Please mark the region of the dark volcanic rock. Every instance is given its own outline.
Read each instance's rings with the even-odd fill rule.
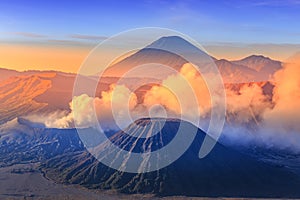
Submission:
[[[211,153],[203,159],[198,159],[198,153],[205,136],[204,132],[199,129],[195,139],[189,148],[180,158],[170,165],[157,171],[139,174],[120,172],[110,168],[97,161],[95,158],[85,151],[72,152],[55,157],[48,160],[42,165],[42,169],[46,172],[47,176],[57,181],[67,183],[80,184],[90,188],[115,189],[122,192],[129,193],[152,193],[163,196],[174,195],[203,196],[217,197],[217,196],[240,197],[300,197],[300,180],[298,176],[282,166],[276,165],[270,165],[217,143]],[[176,120],[167,120],[162,131],[158,133],[158,137],[167,138],[160,141],[166,142],[173,137],[174,130],[169,130],[178,127],[180,123],[189,123]],[[132,143],[123,132],[119,132],[110,139],[116,144],[120,141],[128,140],[127,145],[132,145]],[[146,147],[157,148],[154,144],[155,137],[150,138],[134,144],[141,145],[147,143]],[[153,123],[160,123],[159,120],[154,121],[144,119],[136,121],[136,124],[147,124],[153,127]],[[134,123],[126,130],[133,130]],[[121,147],[126,148],[126,144]],[[142,138],[135,138],[139,140]]]

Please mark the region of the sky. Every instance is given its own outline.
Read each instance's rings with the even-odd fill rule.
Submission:
[[[0,2],[0,67],[19,70],[38,69],[50,69],[71,72],[76,72],[84,59],[96,44],[111,36],[130,29],[145,27],[160,27],[173,29],[191,37],[203,45],[208,52],[217,58],[238,59],[253,54],[263,54],[274,59],[283,60],[297,52],[300,47],[300,0],[256,0],[242,1],[234,0],[220,1],[198,0],[172,1],[165,0],[159,1],[150,0],[128,1],[121,0],[81,1],[27,1],[5,0]]]

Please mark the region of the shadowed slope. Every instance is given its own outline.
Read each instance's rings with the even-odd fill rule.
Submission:
[[[66,183],[72,183],[81,184],[91,188],[115,189],[127,193],[153,193],[159,195],[174,195],[207,196],[254,197],[299,197],[300,180],[298,176],[288,170],[287,168],[274,165],[270,165],[262,162],[217,143],[217,144],[209,155],[203,159],[198,159],[198,152],[205,136],[204,132],[199,129],[196,137],[192,144],[184,154],[180,158],[170,165],[157,171],[147,173],[139,174],[120,172],[112,169],[100,163],[87,152],[80,152],[70,153],[53,158],[49,160],[42,166],[50,178]],[[141,149],[146,150],[149,148],[154,149],[160,147],[162,143],[168,142],[174,135],[174,130],[181,123],[189,123],[178,120],[167,120],[163,129],[157,135],[147,139],[136,138],[139,142],[133,142],[131,138],[122,132],[117,133],[110,139],[116,144],[121,144],[122,148],[139,151]],[[142,119],[135,122],[135,124],[145,124],[160,123],[159,120],[152,122],[146,119]],[[133,130],[134,124],[126,130]],[[132,149],[132,144],[136,145]]]

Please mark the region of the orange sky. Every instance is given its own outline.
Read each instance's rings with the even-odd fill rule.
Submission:
[[[68,45],[64,44],[30,43],[16,43],[10,42],[12,43],[0,43],[0,56],[1,54],[0,65],[1,68],[14,69],[19,71],[32,70],[53,70],[76,73],[82,63],[94,46],[90,44],[89,45],[83,44],[76,44]],[[212,55],[219,59],[223,58],[231,60],[234,59],[239,59],[254,54],[260,54],[273,58],[271,59],[284,60],[294,54],[299,47],[291,45],[273,45],[269,44],[261,45],[244,45],[236,46],[229,44],[217,44],[211,45],[204,45],[204,48]],[[108,54],[110,53],[108,49]]]
[[[91,49],[91,47],[72,47],[60,46],[40,45],[18,44],[0,44],[0,52],[1,58],[0,63],[0,67],[21,71],[30,70],[55,70],[67,72],[77,72],[81,64]]]

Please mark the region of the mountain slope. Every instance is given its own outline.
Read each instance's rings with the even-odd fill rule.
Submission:
[[[107,68],[103,76],[114,76],[121,77],[128,71],[129,71],[135,67],[147,64],[147,67],[143,68],[140,72],[144,75],[149,75],[160,79],[164,79],[168,76],[175,73],[162,67],[162,65],[170,67],[178,71],[182,65],[188,62],[183,56],[186,55],[191,55],[195,54],[200,60],[199,55],[208,58],[209,56],[204,52],[199,49],[187,41],[180,37],[176,36],[170,36],[166,37],[162,37],[133,54]],[[158,63],[161,66],[157,66]]]
[[[65,111],[69,111],[69,104],[72,100],[74,82],[77,74],[72,74],[50,71],[52,72],[30,71],[25,72],[18,72],[19,76],[12,76],[4,80],[0,81],[0,124],[2,124],[18,117],[23,117],[29,115],[45,115],[48,113],[64,110]],[[103,77],[99,83],[96,93],[100,96],[101,92],[109,90],[110,85],[117,82],[119,79],[115,77]],[[128,88],[132,88],[138,85],[142,85],[146,82],[156,82],[156,79],[134,78],[124,78],[124,83]],[[87,85],[97,84],[98,77],[88,76],[81,76]],[[137,94],[142,93],[138,89]],[[143,95],[146,91],[142,91]],[[93,94],[90,94],[91,97]]]
[[[179,56],[173,53],[164,50],[152,48],[145,48],[140,50],[134,54],[109,67],[103,72],[103,76],[110,77],[122,77],[127,72],[134,68],[134,67],[144,65],[148,65],[142,69],[143,75],[147,74],[153,77],[157,77],[161,79],[165,78],[173,73],[168,70],[163,70],[162,66],[168,66],[178,71],[182,65],[188,61]]]
[[[245,66],[258,72],[257,75],[257,81],[264,81],[269,80],[272,75],[278,70],[282,68],[282,63],[278,61],[272,60],[270,58],[262,56],[263,55],[252,55],[250,56],[249,56],[240,60],[234,61],[232,61],[232,63]]]
[[[232,61],[234,63],[240,64],[246,66],[251,69],[255,70],[259,72],[266,71],[268,71],[268,68],[274,71],[279,70],[282,66],[281,67],[281,62],[275,60],[271,60],[271,59],[262,55],[253,55],[249,56],[240,60]]]
[[[53,73],[51,74],[38,74],[30,76],[22,76],[12,77],[4,81],[0,82],[0,124],[4,122],[12,119],[19,115],[24,115],[35,112],[43,108],[48,104],[36,102],[34,98],[46,92],[51,86],[51,82],[49,79],[57,75]]]
[[[139,72],[144,75],[151,75],[152,77],[156,77],[160,79],[164,79],[168,76],[175,73],[161,67],[161,65],[168,66],[176,70],[179,70],[183,64],[188,62],[187,58],[181,56],[186,55],[191,58],[196,58],[197,60],[208,61],[210,60],[215,63],[218,68],[225,83],[242,83],[255,82],[268,81],[275,71],[281,68],[281,63],[262,56],[255,56],[257,55],[250,56],[241,60],[233,61],[229,61],[224,59],[218,60],[201,50],[182,38],[177,36],[169,36],[167,37],[163,37],[155,41],[144,48],[107,68],[103,73],[104,76],[112,77],[122,77],[127,72],[138,66],[147,64],[147,66],[143,67]],[[160,66],[153,64],[153,62],[160,64]],[[204,62],[202,66],[206,66]]]
[[[215,197],[219,196],[242,197],[300,197],[300,193],[298,189],[300,186],[300,180],[299,176],[293,173],[286,168],[278,165],[270,165],[243,154],[217,143],[211,153],[203,159],[198,159],[198,152],[205,136],[204,132],[199,129],[196,137],[192,144],[184,154],[180,158],[170,165],[157,171],[147,173],[139,174],[120,172],[110,168],[100,163],[87,152],[72,152],[49,159],[41,167],[50,178],[60,182],[67,183],[80,184],[90,188],[95,188],[112,189],[127,193],[152,193],[163,196],[174,195],[205,196]],[[167,120],[163,129],[157,135],[147,139],[137,138],[133,139],[121,131],[112,136],[111,141],[124,149],[129,149],[135,151],[159,148],[173,138],[175,130],[178,128],[180,123],[188,123],[178,120]],[[162,123],[158,120],[152,121],[148,119],[140,119],[126,129],[133,131],[136,125],[149,126],[158,125],[155,123]],[[153,130],[145,127],[146,132],[143,134],[152,134],[147,132]]]
[[[19,118],[1,126],[0,131],[0,165],[5,166],[23,163],[41,162],[40,169],[50,178],[58,182],[66,183],[79,184],[89,188],[111,189],[126,193],[150,193],[162,196],[174,195],[205,196],[215,197],[219,196],[242,197],[299,197],[300,177],[287,167],[280,163],[271,162],[271,164],[260,161],[266,158],[261,159],[259,155],[252,157],[241,153],[218,143],[210,154],[203,159],[198,159],[198,152],[205,136],[204,132],[199,129],[195,139],[190,147],[180,158],[170,165],[157,171],[140,174],[119,172],[100,163],[90,154],[86,151],[75,129],[48,129],[38,124]],[[111,136],[111,141],[124,149],[137,152],[151,149],[152,151],[166,145],[173,137],[180,123],[192,126],[191,124],[174,119],[169,119],[165,122],[160,120],[140,119],[126,129],[132,134],[153,134],[149,128],[165,123],[161,132],[147,139],[130,137],[121,131]],[[144,126],[146,128],[137,130],[136,125]],[[268,154],[273,153],[268,150]],[[92,132],[92,129],[86,131]]]
[[[20,74],[22,73],[15,70],[13,70],[2,68],[0,68],[0,82],[14,76],[22,75]]]
[[[220,72],[225,83],[233,83],[231,84],[238,83],[242,83],[255,82],[257,78],[257,72],[254,70],[242,65],[236,64],[224,59],[220,59],[222,60],[216,60],[215,63],[217,65]]]
[[[77,134],[76,129],[51,129],[45,128],[43,124],[33,123],[27,120],[21,118],[17,118],[0,126],[0,167],[23,163],[28,163],[39,162],[52,157],[63,154],[67,152],[73,152],[81,150],[85,150],[84,149],[83,145]]]

